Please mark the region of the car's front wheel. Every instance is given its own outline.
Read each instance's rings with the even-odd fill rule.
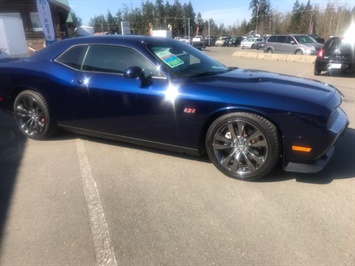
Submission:
[[[47,139],[56,132],[56,126],[55,122],[51,119],[48,108],[48,104],[42,95],[37,92],[30,90],[25,90],[18,95],[15,100],[14,105],[14,109],[15,119],[18,126],[21,132],[28,137],[33,139],[40,140]]]
[[[271,122],[260,116],[252,113],[237,112],[224,115],[215,120],[209,127],[206,138],[206,149],[209,157],[213,164],[223,173],[231,177],[243,180],[254,180],[263,177],[273,169],[279,160],[280,154],[280,146],[278,137],[277,128]]]

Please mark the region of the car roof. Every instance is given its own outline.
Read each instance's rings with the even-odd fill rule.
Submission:
[[[46,60],[50,60],[56,57],[64,51],[70,47],[74,45],[87,44],[115,44],[128,45],[137,48],[141,47],[143,43],[153,43],[156,41],[164,42],[168,43],[173,42],[179,42],[171,38],[161,37],[144,36],[138,35],[101,35],[97,36],[93,35],[91,36],[86,36],[73,38],[69,38],[64,40],[58,41],[45,48],[35,53],[29,60],[34,61]]]
[[[307,34],[273,34],[268,37],[275,36],[310,36]]]

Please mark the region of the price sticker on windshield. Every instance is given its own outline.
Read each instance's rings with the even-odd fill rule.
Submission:
[[[179,58],[171,53],[167,50],[164,51],[161,51],[156,53],[158,57],[162,59],[169,67],[174,68],[183,64],[185,63]]]

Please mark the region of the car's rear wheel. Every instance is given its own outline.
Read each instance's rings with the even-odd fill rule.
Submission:
[[[240,112],[241,113],[232,113],[221,116],[212,123],[208,130],[206,138],[206,149],[209,157],[213,164],[223,173],[231,177],[243,180],[254,180],[263,177],[273,169],[279,160],[280,154],[280,146],[278,137],[277,128],[271,122],[256,114]]]
[[[33,139],[40,140],[46,139],[53,135],[56,131],[56,126],[55,122],[51,118],[48,109],[48,105],[46,101],[42,95],[37,92],[30,90],[25,90],[18,95],[15,100],[14,105],[14,109],[15,119],[18,126],[21,132],[28,137]]]
[[[321,74],[321,71],[315,68],[314,69],[314,75],[315,75],[317,76]]]
[[[268,53],[273,53],[273,50],[270,48],[265,51]]]

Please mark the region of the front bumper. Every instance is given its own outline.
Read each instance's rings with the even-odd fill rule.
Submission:
[[[291,161],[284,161],[283,166],[284,170],[288,172],[309,173],[315,173],[319,172],[324,169],[332,157],[335,149],[334,145],[339,137],[343,136],[349,124],[348,118],[344,111],[340,108],[337,108],[333,114],[333,118],[328,128],[328,133],[329,137],[327,143],[324,143],[323,147],[325,147],[325,152],[320,155],[317,159],[305,161],[299,161],[295,162]]]
[[[305,163],[297,163],[291,162],[287,163],[284,167],[284,170],[288,172],[309,173],[317,173],[324,169],[324,168],[328,163],[332,157],[335,149],[334,145],[330,150],[319,159]]]

